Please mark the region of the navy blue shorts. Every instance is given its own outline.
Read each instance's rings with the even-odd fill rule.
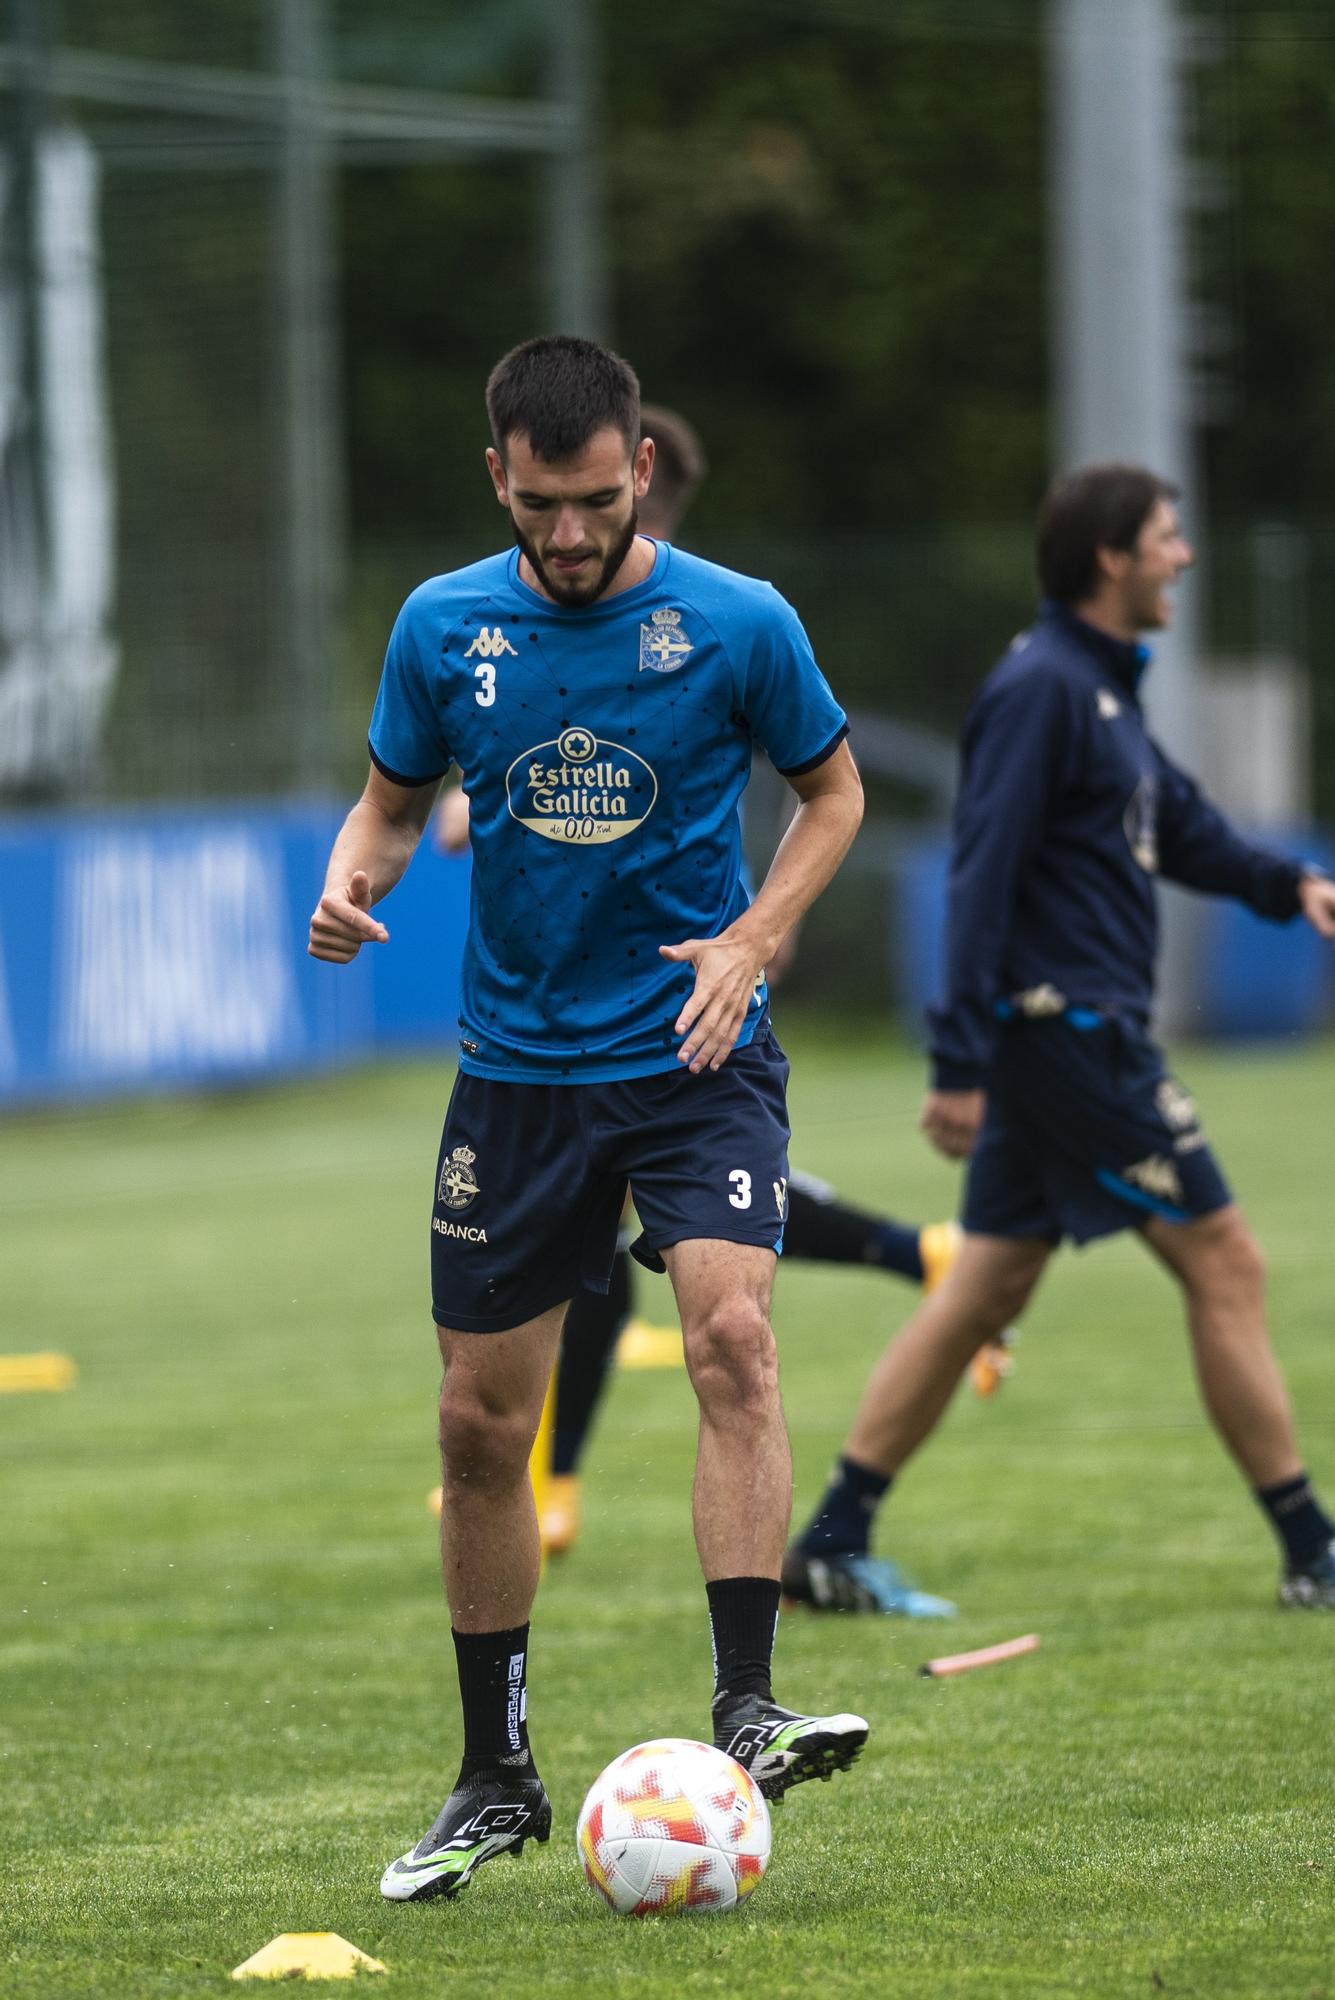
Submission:
[[[437,1325],[478,1333],[511,1330],[584,1290],[606,1292],[627,1184],[631,1189],[647,1247],[656,1252],[688,1239],[708,1238],[780,1250],[787,1202],[787,1061],[767,1021],[718,1071],[693,1075],[685,1068],[624,1081],[557,1085],[500,1082],[459,1074],[447,1112],[439,1157],[431,1234],[433,1315]]]
[[[999,1036],[983,1131],[969,1164],[961,1220],[967,1233],[1083,1243],[1145,1222],[1153,1216],[1184,1224],[1229,1204],[1231,1192],[1201,1130],[1194,1100],[1167,1071],[1161,1051],[1141,1029],[1123,1019],[1083,1012],[1076,1015],[1008,1024]]]

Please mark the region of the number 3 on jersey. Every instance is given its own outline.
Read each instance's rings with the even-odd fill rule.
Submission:
[[[483,661],[474,668],[475,679],[480,683],[475,692],[477,706],[491,706],[496,700],[496,668],[490,661]]]
[[[731,1205],[740,1210],[748,1209],[751,1205],[752,1197],[752,1178],[749,1172],[738,1169],[730,1172],[728,1177],[733,1190],[728,1197]]]

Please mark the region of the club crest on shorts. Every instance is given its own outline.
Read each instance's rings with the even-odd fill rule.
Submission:
[[[677,671],[695,648],[681,629],[681,612],[667,607],[660,607],[653,612],[649,624],[640,625],[639,669],[665,673]]]
[[[1173,1077],[1164,1077],[1158,1084],[1155,1095],[1156,1108],[1165,1125],[1173,1135],[1174,1154],[1183,1155],[1203,1149],[1207,1141],[1200,1126],[1199,1115],[1194,1099],[1184,1086]]]
[[[1196,1104],[1188,1090],[1174,1078],[1163,1077],[1156,1088],[1156,1106],[1165,1124],[1177,1134],[1190,1130],[1199,1122]]]
[[[455,1147],[449,1157],[442,1162],[438,1187],[438,1202],[453,1210],[458,1211],[468,1208],[480,1193],[480,1186],[473,1169],[477,1155],[466,1143]]]

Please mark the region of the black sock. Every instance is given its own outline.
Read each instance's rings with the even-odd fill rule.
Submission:
[[[797,1545],[802,1553],[809,1556],[860,1555],[868,1553],[871,1525],[877,1507],[891,1484],[891,1478],[842,1456],[838,1461],[821,1502]]]
[[[528,1770],[532,1765],[527,1731],[526,1666],[529,1629],[529,1625],[483,1634],[453,1632],[464,1721],[464,1751],[460,1778],[501,1765]]]
[[[816,1196],[800,1185],[790,1186],[788,1214],[784,1226],[784,1255],[801,1260],[868,1265],[896,1272],[920,1284],[924,1269],[919,1248],[919,1231],[890,1219],[869,1214],[835,1200]]]
[[[877,1255],[871,1260],[881,1268],[891,1271],[917,1284],[921,1284],[926,1274],[921,1251],[921,1230],[886,1218],[877,1226]]]
[[[1295,1477],[1268,1487],[1255,1489],[1256,1498],[1267,1514],[1284,1550],[1290,1570],[1301,1570],[1310,1567],[1335,1540],[1335,1525],[1325,1513],[1315,1495],[1306,1471],[1301,1471]]]
[[[771,1666],[780,1600],[779,1581],[767,1578],[741,1577],[707,1582],[715,1671],[714,1707],[749,1694],[771,1699]]]
[[[580,1291],[572,1301],[563,1332],[558,1364],[554,1420],[552,1471],[556,1476],[574,1474],[607,1376],[609,1363],[632,1303],[630,1253],[619,1250],[614,1258],[607,1295]]]

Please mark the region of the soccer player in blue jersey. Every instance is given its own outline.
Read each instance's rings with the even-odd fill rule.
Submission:
[[[961,1253],[947,1281],[913,1316],[876,1367],[824,1499],[784,1565],[785,1591],[825,1609],[876,1610],[857,1580],[866,1574],[871,1522],[896,1473],[937,1425],[978,1342],[1021,1311],[1062,1239],[1082,1244],[1132,1226],[1179,1285],[1207,1412],[1275,1531],[1282,1553],[1281,1606],[1335,1610],[1335,1529],[1303,1467],[1283,1380],[1266,1331],[1262,1255],[1206,1139],[1192,1098],[1170,1074],[1148,1032],[1157,952],[1156,875],[1243,903],[1277,923],[1301,916],[1324,938],[1335,938],[1335,886],[1314,869],[1246,841],[1148,735],[1139,692],[1150,657],[1139,636],[1171,621],[1171,587],[1193,557],[1178,520],[1175,489],[1143,467],[1093,465],[1054,483],[1039,519],[1038,570],[1046,601],[1035,625],[1017,639],[983,685],[966,721],[952,854],[946,996],[932,1016],[933,1077],[921,1124],[947,1158],[968,1159]]]
[[[427,1835],[384,1873],[381,1893],[397,1901],[457,1893],[480,1863],[549,1834],[551,1810],[528,1748],[526,1663],[540,1548],[527,1463],[568,1302],[580,1288],[605,1285],[627,1182],[647,1239],[671,1273],[700,1418],[693,1515],[715,1647],[713,1738],[773,1796],[853,1762],[868,1733],[860,1716],[801,1716],[772,1701],[771,1662],[792,1480],[768,1307],[787,1200],[786,1062],[769,1025],[764,966],[840,864],[861,819],[861,790],[841,711],[818,669],[797,616],[775,590],[637,535],[636,504],[649,488],[654,447],[641,437],[638,382],[626,362],[585,340],[550,336],[504,356],[488,381],[489,471],[518,547],[422,585],[407,600],[391,636],[370,732],[371,774],[336,843],[311,929],[311,953],[338,964],[389,935],[373,911],[408,866],[446,768],[456,760],[469,798],[474,865],[460,1017],[460,1072],[444,1122],[432,1222],[433,1313],[441,1347],[442,1549],[463,1708],[463,1758],[456,1786]],[[794,787],[799,806],[754,903],[742,887],[738,805],[757,743]]]
[[[545,1555],[566,1554],[579,1535],[581,1509],[579,1467],[617,1344],[634,1311],[632,1232],[625,1217],[606,1291],[577,1293],[564,1323],[555,1380],[549,1469],[540,1486],[539,1528]],[[850,1206],[826,1184],[790,1166],[784,1257],[881,1270],[934,1290],[956,1256],[961,1235],[954,1221],[917,1226]],[[637,509],[639,530],[654,539],[673,542],[707,469],[703,444],[692,426],[676,410],[644,403],[641,410],[642,432],[654,441],[651,487]],[[431,827],[436,842],[445,852],[465,853],[469,845],[468,799],[459,787],[442,792]],[[875,1574],[886,1607],[912,1615],[939,1615],[941,1601],[901,1585],[883,1568]],[[980,1395],[993,1394],[1010,1364],[1005,1346],[997,1342],[983,1347],[971,1367]],[[796,927],[766,971],[771,991],[795,949]]]

